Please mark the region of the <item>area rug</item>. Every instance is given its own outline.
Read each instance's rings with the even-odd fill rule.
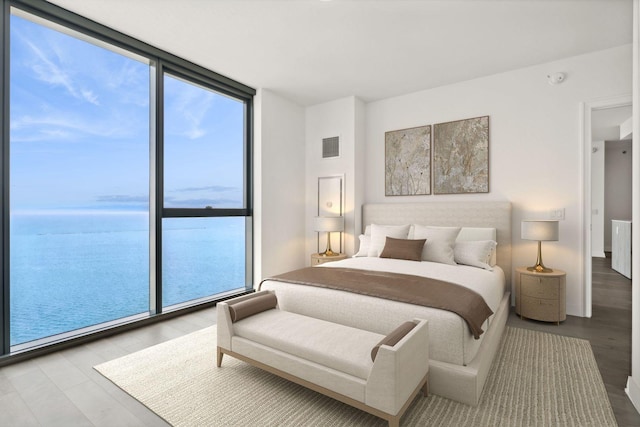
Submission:
[[[210,327],[97,366],[96,370],[168,422],[175,426],[385,426],[387,422],[227,356],[221,368],[215,367],[216,327]],[[589,341],[516,328],[507,327],[500,349],[493,364],[478,408],[468,406],[432,394],[426,398],[419,396],[402,418],[401,426],[617,426]]]

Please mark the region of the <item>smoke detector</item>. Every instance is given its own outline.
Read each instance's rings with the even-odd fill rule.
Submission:
[[[565,73],[559,72],[558,72],[547,75],[548,83],[551,85],[556,85],[561,83],[565,80],[566,76]]]

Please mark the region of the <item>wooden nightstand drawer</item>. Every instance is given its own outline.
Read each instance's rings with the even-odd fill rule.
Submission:
[[[523,296],[551,299],[558,299],[559,295],[559,279],[555,277],[538,277],[530,275],[521,275],[521,291]]]
[[[539,273],[531,271],[524,267],[518,267],[516,271],[516,304],[515,311],[523,318],[528,318],[543,321],[558,322],[566,320],[566,272],[556,269],[551,272],[543,273]]]
[[[344,254],[340,254],[333,256],[324,256],[316,253],[311,255],[311,266],[315,266],[323,264],[328,262],[332,262],[346,259],[348,255]]]
[[[522,296],[521,305],[521,315],[527,318],[544,321],[554,321],[565,320],[560,318],[559,302],[558,299],[554,300]]]

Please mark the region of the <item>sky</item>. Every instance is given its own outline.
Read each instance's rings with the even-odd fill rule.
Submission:
[[[10,165],[12,213],[53,210],[147,210],[149,197],[150,76],[153,70],[145,59],[126,56],[13,15],[11,19]],[[243,207],[243,136],[244,106],[241,102],[165,74],[164,127],[164,167],[165,207]]]

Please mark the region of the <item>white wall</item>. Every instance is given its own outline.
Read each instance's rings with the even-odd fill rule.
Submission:
[[[305,152],[304,109],[268,90],[260,89],[254,100],[255,116],[254,147],[254,284],[258,284],[262,278],[303,267],[306,259],[305,244]]]
[[[306,231],[307,242],[306,251],[307,257],[318,250],[317,243],[317,233],[312,230],[312,220],[317,214],[318,177],[344,175],[345,210],[345,231],[343,235],[343,251],[351,255],[354,251],[354,235],[357,236],[356,229],[360,230],[360,207],[363,195],[363,177],[364,173],[362,168],[364,144],[364,103],[355,97],[349,97],[306,108],[306,208],[305,219],[307,224]],[[340,136],[340,156],[336,158],[322,159],[322,138]],[[339,246],[332,240],[333,250]],[[325,244],[323,239],[320,246],[322,251]]]
[[[628,378],[626,391],[636,410],[640,411],[640,290],[638,282],[640,276],[640,263],[632,261],[632,306],[631,371],[632,375]],[[633,5],[633,82],[633,115],[633,135],[640,135],[640,0],[634,0]],[[635,142],[636,148],[633,152],[632,190],[632,219],[635,224],[640,224],[640,150]],[[632,247],[640,248],[640,226],[632,227]]]
[[[591,147],[597,151],[591,153],[591,205],[592,209],[591,222],[592,226],[591,245],[591,256],[605,258],[604,249],[605,219],[605,203],[604,199],[605,191],[604,185],[605,179],[605,141],[594,141]]]
[[[605,157],[604,198],[605,207],[604,226],[604,249],[611,252],[612,242],[612,231],[611,220],[630,220],[632,216],[632,152],[631,141],[611,141],[606,143]]]
[[[631,92],[631,45],[580,56],[371,103],[366,106],[366,185],[364,201],[369,202],[410,202],[444,200],[510,200],[513,207],[513,266],[532,265],[536,254],[535,242],[522,241],[519,237],[521,219],[548,219],[550,209],[565,208],[566,218],[560,225],[560,241],[543,243],[545,265],[567,271],[567,313],[573,315],[584,316],[584,298],[581,239],[582,227],[582,177],[579,102]],[[490,194],[394,197],[384,197],[384,135],[387,131],[474,117],[490,115]],[[546,74],[559,71],[565,72],[567,77],[563,84],[553,86],[547,83]]]

